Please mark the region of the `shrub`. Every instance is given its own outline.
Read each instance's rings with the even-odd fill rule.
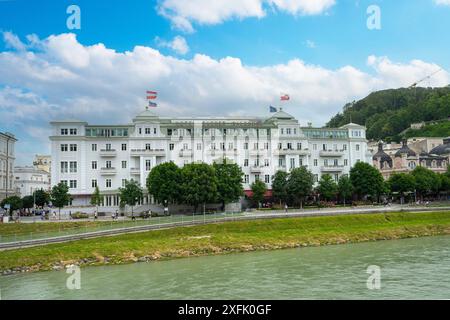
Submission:
[[[89,215],[85,213],[79,212],[75,212],[77,213],[72,214],[72,219],[88,219],[89,217]]]

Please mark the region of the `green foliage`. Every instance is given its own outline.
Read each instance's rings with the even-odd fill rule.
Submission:
[[[100,191],[98,187],[99,186],[96,186],[93,194],[92,194],[90,203],[95,206],[97,206],[101,205],[102,199],[102,195],[101,197]]]
[[[22,198],[22,206],[24,209],[28,209],[33,208],[34,203],[34,199],[33,196],[26,196]]]
[[[319,192],[321,199],[328,201],[332,200],[336,196],[337,190],[337,186],[335,182],[332,177],[328,174],[324,174],[321,178],[318,185],[317,190]]]
[[[327,124],[328,127],[339,127],[350,122],[354,122],[363,125],[367,126],[367,138],[376,140],[390,138],[398,142],[400,133],[404,130],[409,128],[412,123],[442,119],[446,119],[450,114],[450,87],[434,88],[419,88],[407,89],[403,88],[397,89],[384,90],[372,93],[365,98],[357,102],[344,106],[344,111],[333,117]],[[447,136],[447,134],[442,135],[443,132],[441,128],[435,128],[430,130],[430,136]]]
[[[405,173],[395,173],[390,177],[388,181],[389,187],[392,192],[396,192],[403,196],[405,194],[410,192],[414,192],[416,185],[415,177],[411,174]]]
[[[154,197],[156,201],[163,204],[171,202],[176,202],[180,201],[180,186],[182,177],[181,176],[181,171],[175,163],[171,162],[167,162],[158,165],[152,169],[147,178],[146,183],[147,188],[150,194]]]
[[[340,177],[337,188],[339,189],[337,190],[339,195],[345,204],[347,198],[351,197],[353,193],[353,189],[354,189],[350,179],[347,175]]]
[[[294,203],[298,204],[302,207],[303,202],[304,198],[308,196],[312,192],[313,182],[314,184],[313,178],[313,174],[304,167],[300,167],[292,170],[289,177],[288,181],[287,190],[289,195],[292,199]]]
[[[418,166],[411,173],[415,179],[415,187],[418,194],[422,197],[427,194],[439,190],[440,186],[440,180],[437,174],[430,170],[424,167]]]
[[[127,180],[125,181],[125,185],[123,188],[119,188],[121,202],[126,205],[128,205],[132,207],[132,211],[133,213],[133,208],[143,196],[143,190],[137,181],[136,181],[132,179],[131,180]]]
[[[405,138],[416,137],[446,137],[450,135],[450,123],[447,119],[442,122],[426,125],[420,129],[410,129],[405,132],[404,136]]]
[[[22,208],[23,208],[23,203],[21,198],[17,196],[10,196],[10,197],[3,199],[0,205],[3,209],[5,205],[8,204],[10,205],[10,212],[12,212],[14,210],[18,210]]]
[[[362,198],[366,196],[376,197],[387,191],[386,190],[386,186],[383,178],[380,172],[375,168],[369,164],[362,162],[358,162],[350,171],[350,177],[351,183],[358,198]]]
[[[88,219],[89,217],[89,215],[85,213],[78,212],[71,214],[71,218],[76,220],[81,219]]]
[[[198,205],[212,202],[217,199],[217,179],[214,168],[205,163],[191,163],[184,166],[181,170],[181,192],[183,201],[188,204],[193,205],[196,212]]]
[[[217,198],[225,207],[225,204],[233,202],[238,201],[243,194],[244,190],[242,185],[243,179],[244,174],[241,169],[237,164],[227,163],[226,159],[221,163],[214,163],[213,166],[217,179]]]
[[[37,190],[33,193],[34,199],[36,206],[40,207],[44,207],[44,206],[49,204],[50,202],[50,194],[47,192],[41,189],[42,190]]]
[[[278,201],[280,201],[286,203],[288,200],[288,194],[287,190],[289,174],[286,172],[281,170],[276,172],[273,178],[272,183],[272,189],[274,198]]]
[[[259,180],[256,180],[255,182],[251,184],[251,189],[253,193],[252,198],[256,205],[257,204],[261,203],[261,202],[264,198],[264,196],[267,190],[265,183]]]
[[[60,209],[69,204],[71,197],[69,193],[68,194],[69,189],[67,185],[62,182],[61,182],[57,185],[56,185],[52,188],[51,195],[51,199],[52,205]]]

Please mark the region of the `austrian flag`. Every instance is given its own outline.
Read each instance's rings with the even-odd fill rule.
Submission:
[[[147,99],[149,100],[153,100],[157,98],[157,92],[155,91],[147,91]]]
[[[280,101],[289,101],[290,100],[290,96],[287,94],[283,94],[280,99],[282,100]]]

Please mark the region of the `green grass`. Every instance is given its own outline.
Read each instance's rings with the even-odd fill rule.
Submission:
[[[425,213],[399,213],[293,218],[231,222],[137,233],[57,244],[0,252],[0,270],[4,270],[25,267],[30,271],[49,270],[54,266],[75,263],[82,265],[117,264],[135,262],[141,257],[145,257],[149,260],[167,259],[191,256],[260,250],[287,248],[379,240],[435,235],[450,234],[450,212],[429,212]]]

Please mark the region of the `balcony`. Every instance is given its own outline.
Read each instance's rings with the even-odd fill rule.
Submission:
[[[114,157],[118,154],[117,153],[115,149],[104,149],[100,150],[100,156],[103,157]]]
[[[344,155],[345,154],[345,150],[323,150],[319,152],[319,155],[322,157],[340,157]]]
[[[103,167],[102,169],[101,167],[101,174],[104,175],[115,175],[117,173],[116,168],[112,167],[106,168],[107,167]]]
[[[276,149],[278,150],[274,150],[274,155],[308,155],[310,154],[309,149]]]
[[[140,168],[131,168],[130,171],[131,174],[134,175],[140,175]]]
[[[344,166],[342,165],[332,165],[328,166],[322,166],[321,169],[322,172],[340,172],[344,170]]]
[[[143,156],[159,156],[161,157],[166,155],[165,150],[163,149],[132,149],[131,152],[131,156],[138,156],[136,157]]]
[[[262,171],[262,167],[257,166],[253,166],[250,168],[250,172],[253,173],[261,173]]]
[[[191,149],[184,149],[186,150],[182,150],[179,152],[179,156],[182,157],[192,157],[193,153]]]

